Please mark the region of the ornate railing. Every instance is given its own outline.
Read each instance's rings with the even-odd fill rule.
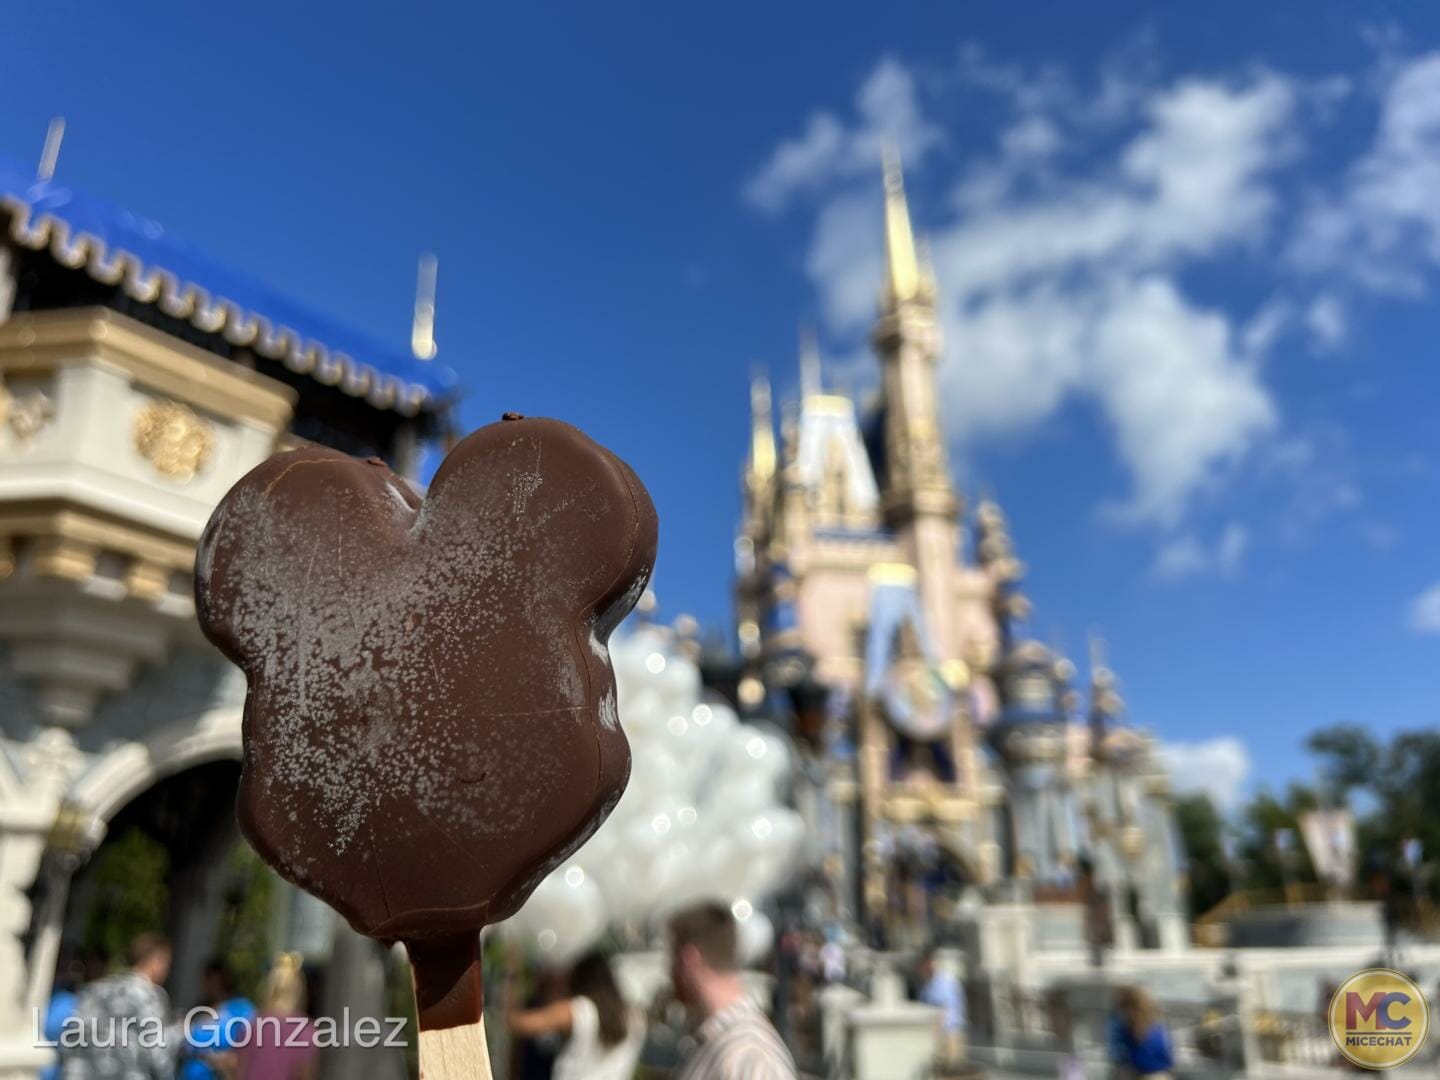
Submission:
[[[1250,1033],[1253,1037],[1261,1060],[1269,1064],[1292,1065],[1311,1067],[1341,1066],[1345,1063],[1339,1054],[1324,1017],[1315,1013],[1298,1011],[1267,1010],[1254,1013],[1250,1019]]]

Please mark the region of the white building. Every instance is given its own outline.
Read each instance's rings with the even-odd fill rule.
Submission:
[[[32,1076],[49,1054],[34,1047],[33,1011],[47,1003],[62,945],[84,939],[85,906],[104,902],[85,878],[117,817],[157,835],[168,852],[169,899],[162,927],[177,943],[172,993],[181,1006],[195,994],[198,969],[214,948],[222,857],[233,835],[233,783],[239,767],[244,679],[200,637],[192,599],[193,548],[214,504],[243,473],[297,437],[384,459],[412,476],[426,445],[447,436],[454,391],[451,373],[311,314],[267,287],[216,265],[150,223],[53,181],[36,181],[0,158],[0,1077]],[[334,919],[282,892],[277,935],[329,957]],[[432,356],[432,341],[421,340],[415,352]]]

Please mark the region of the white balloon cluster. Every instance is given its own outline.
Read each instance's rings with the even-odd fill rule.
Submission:
[[[611,653],[618,689],[621,721],[631,744],[633,767],[628,788],[610,818],[575,856],[544,880],[521,911],[505,924],[508,934],[531,947],[545,963],[566,964],[596,942],[608,925],[647,927],[686,903],[716,898],[730,904],[738,922],[742,957],[750,963],[767,954],[773,942],[773,928],[757,905],[785,885],[799,863],[804,837],[803,819],[776,800],[791,767],[790,745],[777,734],[740,722],[728,705],[703,701],[697,665],[674,649],[671,631],[646,624],[612,641]]]

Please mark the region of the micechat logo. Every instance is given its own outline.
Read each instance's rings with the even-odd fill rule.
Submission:
[[[1370,968],[1357,973],[1342,983],[1333,996],[1328,1012],[1329,1031],[1343,1056],[1355,1065],[1370,1069],[1384,1069],[1397,1066],[1411,1059],[1419,1050],[1428,1032],[1428,1005],[1420,987],[1402,973],[1382,968]]]

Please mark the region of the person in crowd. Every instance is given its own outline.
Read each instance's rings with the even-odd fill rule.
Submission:
[[[128,950],[129,967],[123,972],[97,980],[82,991],[75,1011],[87,1036],[75,1045],[62,1048],[60,1076],[65,1080],[171,1080],[181,1042],[179,1032],[166,1027],[170,1011],[169,1000],[163,986],[169,975],[173,951],[166,937],[147,932],[134,938]]]
[[[1114,944],[1114,930],[1111,912],[1109,892],[1099,880],[1092,862],[1083,855],[1077,862],[1078,878],[1078,893],[1083,912],[1085,939],[1089,949],[1092,966],[1099,967],[1103,965],[1105,953]]]
[[[1170,1039],[1153,999],[1146,990],[1138,986],[1126,986],[1117,989],[1115,999],[1115,1014],[1111,1021],[1110,1046],[1112,1060],[1123,1080],[1168,1080],[1173,1061]]]
[[[819,951],[819,961],[824,981],[828,984],[845,982],[847,970],[847,960],[845,951],[838,939],[838,934],[831,932]]]
[[[677,998],[685,1005],[695,1026],[696,1048],[674,1073],[675,1080],[795,1080],[795,1065],[792,1056],[767,1018],[745,992],[738,959],[736,923],[729,907],[718,903],[701,903],[678,912],[669,920],[671,979]]]
[[[514,1035],[531,1039],[550,1034],[564,1035],[566,1042],[554,1062],[553,1080],[628,1080],[634,1074],[645,1035],[644,1018],[624,1000],[607,957],[598,952],[591,952],[575,963],[568,978],[569,996],[546,1006],[530,1010],[506,1010],[506,1025]]]
[[[233,979],[224,961],[217,957],[207,963],[202,973],[202,997],[200,1005],[205,1011],[197,1014],[188,1032],[186,1050],[176,1080],[221,1080],[223,1056],[233,1045],[232,1040],[240,1036],[243,1029],[231,1021],[242,1022],[247,1025],[254,1018],[255,1008],[252,1002],[235,992]]]
[[[314,1044],[314,1026],[307,1013],[308,997],[305,975],[299,953],[285,953],[280,955],[261,986],[258,1010],[247,1042],[229,1052],[227,1065],[233,1067],[234,1080],[313,1080],[318,1066],[317,1048]]]
[[[937,964],[934,949],[929,949],[921,956],[917,969],[919,987],[918,1000],[941,1009],[941,1053],[943,1061],[954,1062],[963,1058],[966,1024],[966,1013],[964,991],[957,974],[952,970]]]
[[[564,1047],[565,1039],[563,1035],[553,1032],[534,1037],[520,1036],[512,1032],[509,1076],[514,1080],[553,1080],[556,1059]],[[569,997],[568,972],[562,969],[540,969],[535,975],[534,983],[517,1011],[534,1011]],[[507,1010],[511,1008],[515,980],[520,964],[520,953],[516,950],[509,955],[505,988]]]
[[[43,1036],[47,1042],[58,1043],[65,1023],[77,1013],[80,991],[86,980],[84,976],[84,964],[78,956],[66,953],[57,966],[57,972],[50,1000],[46,1009],[43,1024]],[[39,1080],[60,1080],[60,1066],[58,1060],[40,1071]]]
[[[82,973],[79,985],[84,986],[97,981],[110,972],[110,958],[104,949],[97,946],[82,950],[80,958]]]

